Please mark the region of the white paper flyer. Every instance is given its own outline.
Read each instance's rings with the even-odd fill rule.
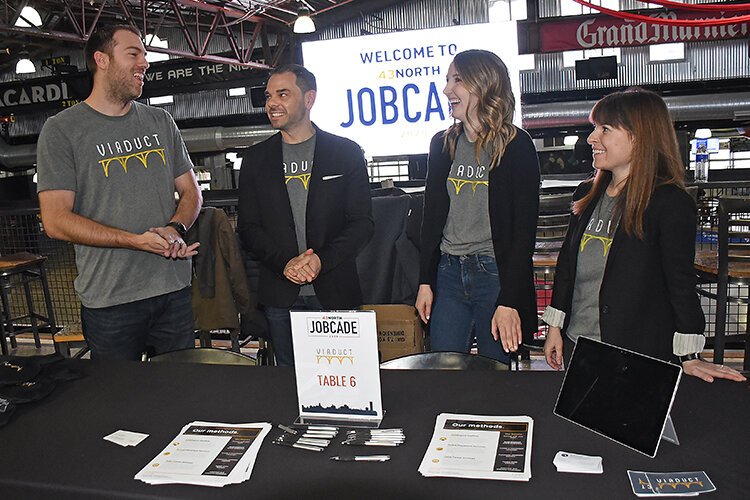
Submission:
[[[484,479],[528,481],[531,476],[531,456],[533,429],[533,420],[527,416],[493,416],[454,414],[443,413],[438,415],[433,436],[418,471],[425,476],[454,477]]]

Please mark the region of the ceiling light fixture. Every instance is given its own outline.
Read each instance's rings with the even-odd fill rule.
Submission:
[[[315,23],[310,16],[310,11],[305,7],[301,7],[298,11],[298,16],[294,23],[293,29],[294,33],[302,34],[307,33],[312,33],[316,31]]]
[[[26,52],[20,52],[19,55],[19,59],[16,65],[16,74],[26,74],[35,73],[36,69],[34,64],[29,58],[29,54]]]
[[[15,22],[15,27],[38,27],[42,25],[42,22],[39,14],[37,10],[29,6],[27,6],[22,9],[20,14],[18,18]]]

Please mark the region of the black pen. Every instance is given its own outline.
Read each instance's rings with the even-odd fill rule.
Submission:
[[[286,432],[293,434],[297,434],[299,432],[293,428],[286,426],[282,424],[278,424],[277,426]]]
[[[334,456],[330,457],[330,460],[348,462],[354,461],[373,462],[384,462],[390,460],[390,455],[364,455],[362,456]]]

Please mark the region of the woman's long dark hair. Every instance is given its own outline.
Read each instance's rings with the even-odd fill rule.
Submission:
[[[633,148],[629,174],[623,186],[617,208],[624,231],[630,236],[634,235],[640,239],[644,238],[644,214],[655,188],[660,185],[673,184],[684,189],[684,169],[679,152],[678,142],[666,104],[656,93],[639,88],[632,88],[625,91],[613,93],[603,98],[594,105],[589,118],[592,123],[611,126],[623,129],[630,133],[633,140]],[[582,214],[591,202],[603,192],[611,182],[612,173],[608,171],[598,170],[594,178],[592,191],[573,204],[573,212],[577,215]]]

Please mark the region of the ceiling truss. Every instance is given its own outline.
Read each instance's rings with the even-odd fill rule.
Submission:
[[[146,45],[147,50],[187,58],[259,69],[269,69],[277,64],[290,36],[288,22],[267,12],[276,8],[289,18],[289,12],[279,6],[289,0],[268,0],[264,2],[231,2],[219,1],[215,3],[199,0],[50,0],[35,3],[48,14],[42,27],[20,27],[14,25],[27,1],[4,0],[0,7],[0,32],[8,35],[6,51],[19,51],[21,46],[61,46],[53,42],[63,42],[62,46],[81,47],[100,23],[127,23],[138,27],[143,34],[158,34],[162,28],[173,28],[180,32],[189,51]],[[209,54],[209,44],[216,37],[224,37],[230,49],[220,54]],[[275,36],[273,46],[269,45],[269,34]]]

